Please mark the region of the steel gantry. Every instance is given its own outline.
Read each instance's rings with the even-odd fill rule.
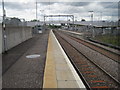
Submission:
[[[48,17],[67,17],[67,20],[69,16],[72,20],[72,24],[74,25],[74,15],[45,15],[44,18],[44,25],[46,21],[47,16]],[[67,21],[68,23],[68,20]]]

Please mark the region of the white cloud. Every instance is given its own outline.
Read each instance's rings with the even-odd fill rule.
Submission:
[[[89,2],[91,1],[89,0],[37,0],[39,2],[50,2],[48,1],[53,2]],[[35,2],[36,0],[18,0],[20,1],[16,0],[3,0],[6,2]],[[119,2],[119,0],[92,0],[91,2],[94,2],[92,1],[97,2]]]
[[[117,20],[117,16],[118,12],[117,12],[118,10],[116,6],[114,6],[118,3],[108,3],[92,2],[83,2],[85,3],[81,2],[83,3],[77,2],[78,3],[70,2],[59,2],[61,3],[56,2],[52,2],[52,0],[49,1],[51,1],[49,5],[49,3],[38,3],[38,18],[43,18],[43,13],[47,15],[50,14],[71,14],[75,15],[76,18],[80,20],[82,18],[87,19],[85,20],[90,20],[90,16],[88,12],[89,11],[94,11],[94,18],[95,20],[99,20],[100,18],[100,12],[102,12],[103,18],[104,19],[108,19],[110,20],[112,15],[114,16],[114,20]],[[14,17],[25,18],[26,20],[30,20],[35,18],[35,2],[36,0],[27,0],[25,1],[27,2],[22,2],[26,0],[20,0],[18,2],[14,2],[18,0],[6,0],[9,1],[15,1],[13,2],[5,2],[5,6],[6,12],[8,17]],[[41,10],[44,10],[44,12],[39,11]],[[40,1],[38,0],[36,1]],[[61,0],[57,0],[59,1]],[[2,8],[1,6],[0,8]],[[2,12],[1,10],[0,12]]]

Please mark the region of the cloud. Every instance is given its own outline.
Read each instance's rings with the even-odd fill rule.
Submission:
[[[116,8],[114,9],[118,8],[118,2],[100,2],[99,4],[101,5],[105,8],[114,8],[112,9]]]
[[[51,5],[57,2],[37,2],[38,4],[43,5]]]
[[[31,9],[35,8],[35,4],[31,2],[24,3],[22,2],[5,2],[5,8],[10,9],[22,10],[27,9]]]
[[[74,2],[63,2],[64,4],[74,6],[85,6],[90,4],[92,2],[76,2],[72,1]]]
[[[52,14],[70,14],[75,15],[75,17],[79,18],[77,19],[86,18],[88,21],[90,18],[90,13],[89,15],[88,11],[94,11],[94,14],[96,21],[98,17],[99,19],[102,11],[103,18],[109,17],[108,19],[113,16],[114,18],[118,17],[118,3],[116,2],[75,2],[75,0],[72,1],[74,2],[62,2],[59,0],[58,1],[60,2],[54,2],[50,0],[52,2],[39,2],[38,0],[38,18],[43,18],[42,15],[45,14],[47,15]],[[21,18],[22,17],[28,19],[26,20],[30,20],[34,18],[35,18],[35,10],[36,12],[35,7],[36,9],[35,5],[35,1],[34,3],[33,0],[30,1],[32,2],[30,2],[27,0],[25,1],[27,2],[5,2],[5,7],[7,14],[7,16],[16,16]],[[44,12],[39,11],[41,10],[44,10]]]

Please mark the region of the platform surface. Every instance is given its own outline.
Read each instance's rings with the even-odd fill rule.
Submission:
[[[85,87],[75,70],[69,60],[67,56],[61,47],[61,46],[57,40],[52,30],[51,29],[49,36],[48,46],[47,53],[46,63],[45,67],[44,78],[43,88],[85,88]]]
[[[48,38],[48,34],[49,32],[47,31],[41,34],[36,35],[34,39],[27,42],[22,43],[22,44],[17,46],[9,51],[8,54],[3,56],[4,58],[3,60],[7,61],[2,63],[4,64],[9,64],[6,66],[10,66],[7,71],[5,71],[4,75],[3,73],[2,83],[2,87],[5,88],[42,88],[43,84],[43,80],[45,64],[47,50]],[[34,55],[32,54],[37,54],[41,56],[38,58],[26,58],[27,55]],[[12,62],[14,61],[16,62],[12,64],[10,63]],[[11,66],[9,65],[11,64]]]

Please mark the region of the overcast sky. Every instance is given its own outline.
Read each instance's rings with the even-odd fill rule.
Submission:
[[[37,2],[38,10],[37,9],[38,14],[38,18],[39,20],[43,20],[43,15],[60,15],[58,14],[67,15],[74,15],[76,20],[82,20],[80,19],[90,20],[90,13],[87,11],[94,11],[94,20],[101,20],[102,17],[102,20],[118,20],[118,1],[120,0],[106,0],[106,2],[103,2],[103,0],[92,0],[92,2],[88,2],[88,0],[84,0],[84,3],[83,0],[48,0],[37,0],[38,4]],[[31,20],[36,18],[36,7],[35,2],[36,0],[4,0],[5,1],[5,5],[6,15],[8,17],[12,17],[25,18],[27,20]],[[2,16],[2,5],[0,2],[0,16]],[[66,19],[64,18],[49,18],[48,20],[62,19]]]

